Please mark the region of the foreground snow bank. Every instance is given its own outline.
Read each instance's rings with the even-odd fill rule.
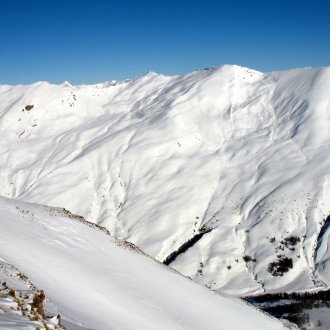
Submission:
[[[69,215],[61,209],[56,209],[0,198],[0,258],[17,267],[36,285],[43,290],[52,303],[59,308],[62,318],[84,327],[96,329],[203,329],[279,329],[283,327],[279,321],[271,318],[240,301],[232,298],[220,296],[214,293],[169,269],[150,258],[133,249],[131,245],[117,241],[108,234],[96,227],[90,226]]]
[[[0,329],[3,330],[23,329],[27,330],[30,329],[65,330],[60,321],[60,315],[45,313],[44,304],[45,297],[44,292],[39,290],[30,282],[28,278],[12,265],[11,265],[0,259]]]

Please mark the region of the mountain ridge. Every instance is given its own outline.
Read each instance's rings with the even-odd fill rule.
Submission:
[[[152,259],[124,242],[119,242],[105,231],[90,224],[62,209],[46,207],[42,205],[27,203],[0,197],[1,222],[2,228],[0,235],[0,260],[8,266],[0,269],[0,277],[9,281],[12,296],[17,296],[15,300],[10,302],[12,309],[8,308],[8,288],[6,283],[1,284],[0,307],[2,311],[0,319],[0,328],[7,329],[46,327],[53,329],[63,329],[59,323],[60,318],[52,315],[61,314],[61,323],[68,329],[134,329],[138,328],[149,329],[215,329],[221,322],[221,329],[228,329],[244,327],[248,329],[279,329],[284,328],[280,321],[256,310],[238,299],[223,296],[213,293]],[[28,319],[26,311],[16,307],[15,302],[33,308],[37,303],[29,301],[27,294],[45,298],[44,305],[37,304],[43,319]],[[38,293],[31,281],[46,292]],[[30,291],[22,290],[22,286],[29,287]],[[240,311],[240,319],[234,316]],[[23,304],[17,298],[24,298]],[[46,317],[51,312],[52,318]],[[31,313],[36,313],[32,308]]]
[[[330,68],[304,68],[278,72],[264,73],[238,66],[226,65],[208,70],[195,71],[182,76],[165,76],[152,73],[121,83],[114,83],[102,89],[98,84],[77,87],[43,84],[24,86],[0,86],[0,127],[2,134],[0,149],[2,153],[0,194],[12,198],[65,208],[107,228],[116,237],[129,240],[148,254],[161,261],[184,244],[204,226],[212,230],[170,264],[172,268],[213,289],[239,295],[286,290],[312,290],[328,283],[327,252],[324,241],[321,249],[317,249],[317,237],[330,211],[327,201],[330,193],[329,169],[329,110]],[[281,255],[292,260],[293,266],[280,276],[272,276],[269,265],[280,263]],[[292,237],[299,237],[300,242],[288,247],[281,243]],[[256,261],[244,262],[245,255]]]

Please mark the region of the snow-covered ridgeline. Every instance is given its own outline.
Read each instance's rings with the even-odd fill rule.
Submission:
[[[239,66],[224,66],[172,77],[150,73],[135,79],[119,83],[113,82],[89,86],[55,85],[41,83],[25,86],[0,86],[0,148],[2,156],[0,163],[0,192],[3,196],[65,208],[107,228],[117,237],[127,239],[158,260],[163,261],[188,242],[194,243],[169,264],[178,271],[213,289],[235,294],[313,289],[329,283],[330,279],[327,244],[328,230],[322,235],[322,242],[317,242],[325,220],[330,213],[330,161],[328,156],[330,149],[330,68],[308,68],[269,73],[263,73]],[[283,272],[277,270],[282,260],[287,260],[290,266]],[[194,239],[203,231],[207,232],[198,239]]]
[[[62,210],[0,198],[0,258],[10,265],[14,265],[22,272],[19,278],[25,278],[25,285],[29,284],[27,277],[39,288],[43,289],[47,298],[45,305],[45,316],[51,311],[61,315],[63,324],[69,329],[81,330],[86,329],[197,329],[283,329],[281,322],[260,312],[237,299],[221,296],[208,290],[139,252],[123,242],[117,241],[106,232],[75,217]],[[24,305],[28,306],[30,292],[20,290],[13,301],[9,300],[15,295],[8,295],[8,289],[1,286],[0,291],[0,329],[36,328],[48,324],[48,329],[54,329],[56,318],[35,321],[21,315],[30,316],[29,310],[24,311]],[[0,278],[7,281],[6,287],[16,285],[15,276],[17,272],[5,273],[1,267]],[[14,310],[5,309],[10,303]],[[6,301],[2,300],[4,293],[8,296]]]

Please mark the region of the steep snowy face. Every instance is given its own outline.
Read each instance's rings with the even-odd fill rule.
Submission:
[[[108,228],[116,237],[128,239],[152,256],[213,289],[239,294],[276,290],[305,290],[327,284],[326,248],[327,228],[322,227],[330,211],[330,161],[328,156],[330,149],[330,68],[307,68],[266,74],[238,66],[224,66],[174,77],[163,76],[152,72],[131,81],[107,83],[89,86],[53,85],[42,83],[26,86],[0,86],[1,134],[0,193],[8,197],[66,208]]]
[[[133,249],[131,244],[117,241],[106,232],[61,209],[56,209],[0,198],[0,259],[16,267],[36,285],[44,290],[47,300],[45,306],[49,315],[49,307],[61,315],[63,324],[69,329],[188,329],[281,329],[285,329],[280,321],[269,317],[237,299],[223,297],[200,286],[170,269]],[[0,329],[36,328],[41,325],[31,320],[25,320],[13,310],[2,310],[4,303],[15,308],[15,302],[3,302],[3,295],[9,291],[6,284],[5,291],[0,284]],[[0,271],[0,279],[4,280],[1,266]]]

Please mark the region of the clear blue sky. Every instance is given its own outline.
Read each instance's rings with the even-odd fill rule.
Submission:
[[[58,83],[68,80],[73,83],[89,83],[128,78],[140,75],[150,70],[166,74],[178,74],[209,66],[225,64],[237,64],[264,71],[280,70],[294,67],[330,65],[330,0],[265,0],[191,1],[181,0],[154,1],[56,0],[0,0],[0,83],[28,83],[43,80]]]

